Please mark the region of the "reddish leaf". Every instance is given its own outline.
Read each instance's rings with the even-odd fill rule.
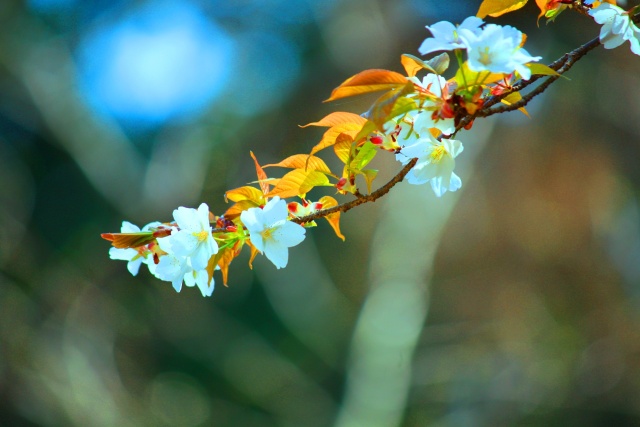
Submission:
[[[269,193],[270,189],[268,182],[267,183],[268,178],[266,174],[262,168],[259,164],[253,152],[249,152],[254,161],[259,184],[263,193],[265,195]]]
[[[101,234],[101,237],[106,240],[111,241],[113,246],[120,249],[135,248],[148,244],[155,240],[153,232],[139,232],[135,233],[105,233]]]

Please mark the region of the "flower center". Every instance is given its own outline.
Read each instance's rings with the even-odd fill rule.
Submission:
[[[272,234],[274,230],[273,228],[268,228],[259,233],[264,239],[264,240],[268,240],[272,238]]]
[[[442,145],[437,145],[430,154],[433,163],[439,163],[444,155],[446,154],[446,150],[444,146]]]
[[[202,231],[197,233],[195,232],[192,233],[197,239],[200,242],[206,241],[209,235],[209,232],[205,230]]]
[[[487,66],[492,63],[491,62],[491,54],[489,51],[489,47],[485,47],[484,50],[479,51],[479,55],[478,62],[479,62],[484,65]]]

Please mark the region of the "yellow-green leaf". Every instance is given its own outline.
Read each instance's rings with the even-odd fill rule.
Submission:
[[[521,8],[526,4],[528,0],[484,0],[480,6],[479,11],[478,9],[477,17],[484,19],[488,15],[493,17],[497,17],[507,13],[513,11],[517,10]]]
[[[520,92],[512,92],[501,100],[501,102],[507,105],[510,105],[515,103],[521,100],[522,98]],[[522,107],[517,110],[521,111],[524,114],[529,117],[529,113],[527,111],[524,107]]]
[[[378,170],[371,169],[367,169],[365,170],[361,170],[360,172],[364,177],[367,185],[368,193],[371,193],[372,184],[378,173]]]
[[[396,72],[379,69],[373,69],[361,72],[344,81],[341,85],[334,89],[330,97],[325,102],[352,96],[368,93],[391,89],[398,87],[404,86],[408,81],[406,77]]]
[[[315,156],[311,156],[306,154],[296,154],[285,159],[278,163],[265,165],[264,167],[282,167],[296,169],[316,170],[328,174],[332,175],[332,174],[329,168],[323,160]]]
[[[348,162],[349,156],[351,150],[351,146],[354,140],[353,137],[347,134],[343,133],[344,134],[339,135],[334,146],[334,151],[336,155],[342,162],[346,164]]]
[[[344,241],[346,237],[341,233],[339,221],[340,221],[340,211],[332,214],[325,216],[325,218],[333,229],[336,235]],[[328,196],[324,196],[318,201],[323,205],[323,209],[330,208],[338,205],[338,202],[332,197]]]
[[[544,64],[538,63],[529,63],[525,65],[531,70],[532,75],[549,75],[566,77],[560,74],[556,71]]]
[[[350,163],[349,168],[354,171],[359,171],[363,168],[374,158],[378,151],[378,148],[372,143],[367,141],[358,151],[358,152],[354,158]]]
[[[284,175],[268,195],[269,197],[278,196],[282,198],[286,198],[304,194],[308,192],[313,188],[317,186],[329,186],[331,185],[326,175],[318,171],[299,169],[295,169]]]

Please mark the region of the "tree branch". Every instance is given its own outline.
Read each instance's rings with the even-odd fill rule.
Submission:
[[[554,82],[565,73],[579,60],[592,50],[601,44],[598,37],[565,54],[549,65],[550,68],[558,72],[558,75],[550,76],[535,89],[517,102],[507,105],[491,108],[511,93],[520,91],[528,87],[544,77],[543,75],[532,76],[529,80],[521,80],[513,86],[511,90],[502,94],[488,98],[480,109],[473,114],[463,117],[459,123],[453,135],[479,117],[488,117],[495,114],[516,110],[525,106],[535,97],[541,94]],[[291,221],[300,224],[316,220],[338,212],[346,212],[362,204],[375,201],[386,194],[398,183],[403,180],[418,160],[414,158],[406,165],[388,182],[377,190],[367,195],[360,195],[357,199],[329,208],[320,210],[308,215],[292,219]]]

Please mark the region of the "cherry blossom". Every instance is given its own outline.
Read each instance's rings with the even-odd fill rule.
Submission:
[[[286,266],[288,261],[288,248],[295,246],[302,242],[305,236],[305,229],[301,225],[288,221],[288,212],[287,205],[285,201],[276,196],[271,200],[262,208],[251,208],[242,212],[240,217],[242,222],[249,232],[251,242],[255,248],[266,256],[278,269]]]

